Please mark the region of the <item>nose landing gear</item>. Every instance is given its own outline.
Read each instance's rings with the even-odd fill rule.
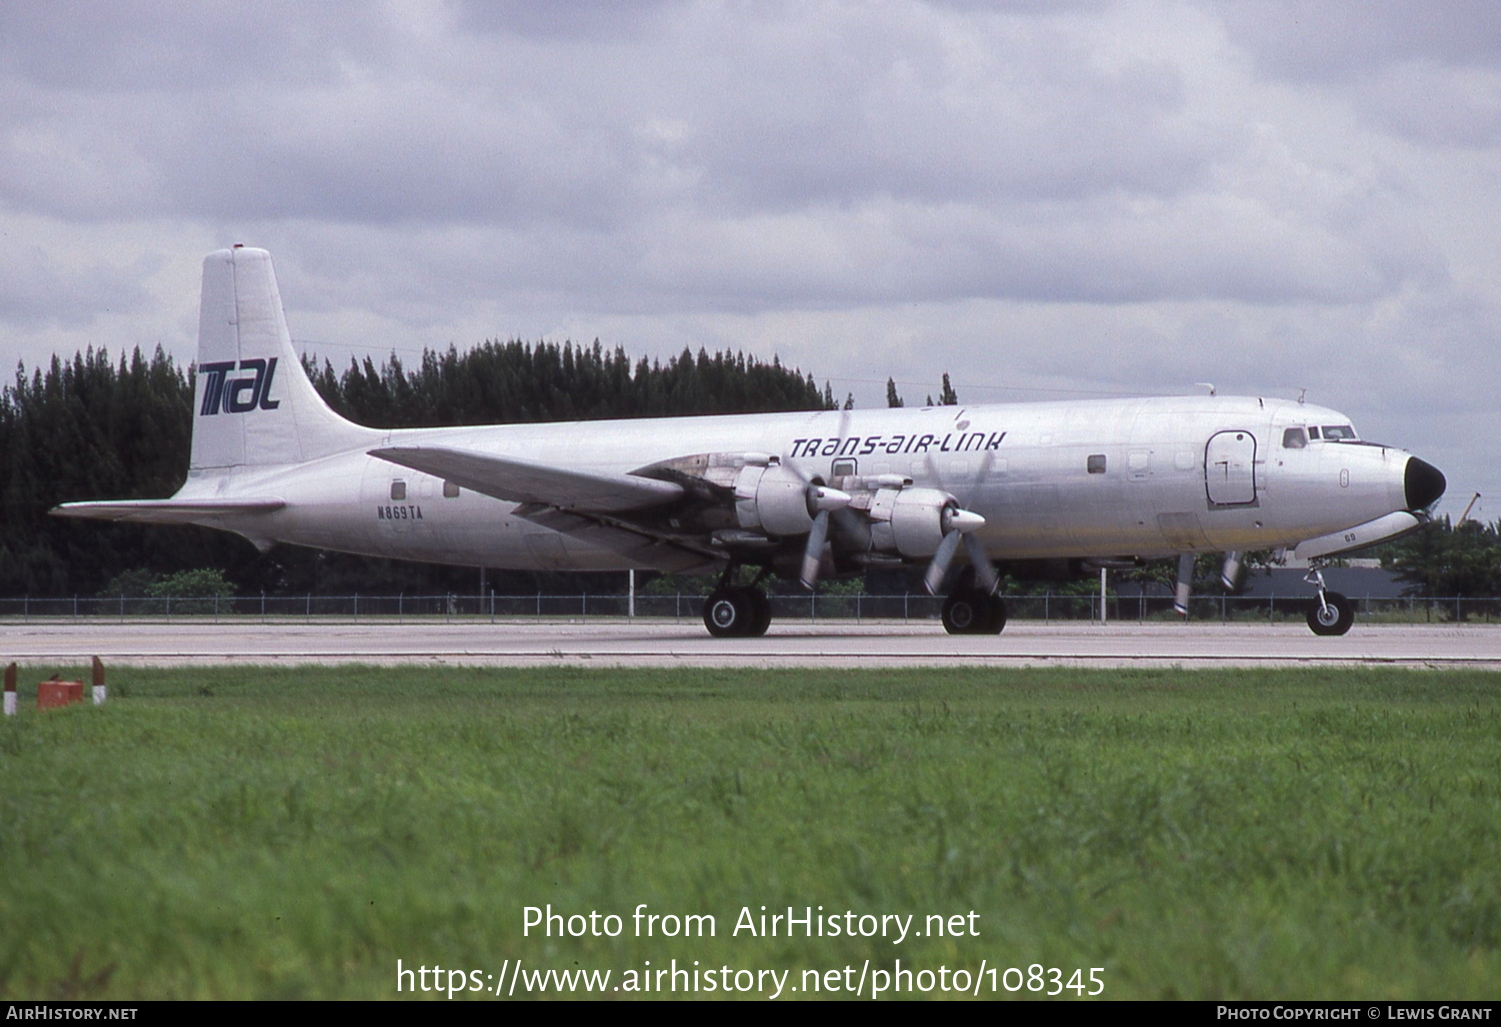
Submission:
[[[1307,613],[1307,623],[1315,634],[1323,636],[1335,636],[1347,633],[1353,622],[1355,610],[1354,602],[1342,594],[1327,589],[1320,569],[1315,566],[1305,577],[1305,581],[1317,586],[1317,594]]]

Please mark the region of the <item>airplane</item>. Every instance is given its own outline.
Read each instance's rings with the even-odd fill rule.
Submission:
[[[1084,572],[1179,557],[1178,606],[1185,613],[1195,553],[1224,553],[1227,584],[1246,550],[1282,550],[1311,563],[1308,626],[1319,635],[1343,635],[1353,623],[1354,603],[1325,587],[1318,568],[1330,558],[1421,527],[1448,484],[1439,469],[1404,450],[1362,440],[1344,414],[1297,400],[1210,395],[387,430],[356,425],[333,412],[312,387],[292,343],[269,253],[237,244],[204,260],[190,461],[186,482],[171,499],[63,503],[56,516],[208,527],[239,533],[264,552],[277,542],[427,562],[524,570],[645,570],[720,574],[704,606],[705,627],[718,638],[764,635],[772,613],[761,583],[772,574],[814,588],[821,577],[882,567],[925,566],[924,584],[935,596],[952,577],[941,620],[950,634],[999,633],[1007,618],[996,565],[1048,560]],[[751,585],[740,584],[742,567],[757,571]]]

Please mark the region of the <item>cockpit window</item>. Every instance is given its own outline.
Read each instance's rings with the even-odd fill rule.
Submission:
[[[1310,438],[1317,441],[1320,437],[1320,430],[1318,426],[1313,426],[1308,429]]]
[[[1303,427],[1293,427],[1285,429],[1282,443],[1284,448],[1293,449],[1305,448],[1308,440]]]
[[[1325,425],[1323,429],[1323,438],[1327,441],[1356,441],[1357,437],[1353,427],[1349,425],[1339,425],[1329,426]]]

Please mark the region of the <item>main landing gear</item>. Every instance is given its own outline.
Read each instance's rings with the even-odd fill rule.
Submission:
[[[991,594],[975,585],[973,572],[967,571],[945,601],[942,610],[942,622],[948,634],[998,634],[1005,627],[1007,612],[1004,602],[999,596]]]
[[[1320,569],[1314,567],[1305,577],[1305,581],[1317,586],[1317,595],[1307,612],[1307,623],[1315,634],[1323,636],[1335,636],[1347,633],[1353,622],[1355,610],[1353,601],[1342,594],[1327,590]]]
[[[759,637],[765,634],[771,621],[771,608],[769,599],[761,589],[749,586],[719,586],[707,597],[704,607],[704,622],[709,632],[716,637]]]
[[[749,586],[731,585],[739,566],[731,564],[721,577],[717,588],[706,598],[703,613],[704,624],[713,637],[760,637],[766,633],[772,618],[769,597],[757,586],[766,572],[765,568]]]

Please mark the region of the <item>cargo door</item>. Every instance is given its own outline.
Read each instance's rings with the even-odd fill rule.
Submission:
[[[1205,464],[1206,487],[1209,504],[1217,506],[1246,505],[1256,503],[1255,461],[1256,457],[1256,439],[1250,431],[1227,430],[1216,433],[1207,442]]]

